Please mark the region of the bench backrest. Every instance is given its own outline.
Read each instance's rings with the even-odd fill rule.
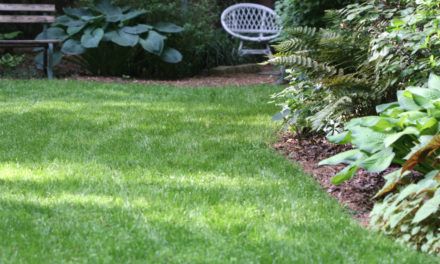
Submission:
[[[56,10],[55,5],[47,4],[8,4],[0,3],[0,23],[22,24],[35,23],[39,23],[46,24],[55,22],[55,16],[49,14],[54,14]]]

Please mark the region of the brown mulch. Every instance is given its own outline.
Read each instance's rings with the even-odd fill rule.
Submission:
[[[331,179],[336,173],[344,167],[343,165],[331,166],[318,166],[318,162],[340,152],[350,149],[350,146],[346,146],[336,145],[329,142],[323,136],[316,136],[300,139],[289,133],[285,133],[281,135],[279,142],[274,145],[274,148],[292,160],[300,163],[306,172],[314,177],[322,186],[327,192],[352,211],[354,217],[364,226],[368,225],[369,215],[373,206],[373,197],[384,184],[383,175],[390,172],[376,174],[370,173],[360,170],[354,178],[338,186],[332,185]]]
[[[73,79],[80,80],[95,81],[111,83],[130,83],[151,85],[152,84],[176,86],[177,87],[208,87],[241,86],[263,84],[273,84],[277,81],[277,76],[264,74],[237,73],[237,74],[226,75],[218,76],[197,76],[195,77],[177,80],[150,80],[132,79],[128,79],[109,77],[98,77],[78,76]]]

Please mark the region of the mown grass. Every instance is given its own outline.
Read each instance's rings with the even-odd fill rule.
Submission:
[[[383,237],[360,228],[338,204],[332,199],[309,177],[270,148],[275,136],[276,126],[270,122],[270,115],[275,112],[275,107],[266,103],[269,95],[280,88],[267,86],[215,89],[183,89],[157,86],[117,85],[67,81],[3,81],[0,87],[0,263],[326,263],[435,263],[436,259],[404,248]]]

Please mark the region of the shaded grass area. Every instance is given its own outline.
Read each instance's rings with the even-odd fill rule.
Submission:
[[[181,89],[157,86],[117,85],[67,81],[0,81],[0,263],[313,263],[435,263],[436,259],[412,251],[359,227],[313,180],[271,149],[276,130],[269,118],[276,108],[266,103],[270,94],[280,89],[272,86],[263,86],[217,89]]]

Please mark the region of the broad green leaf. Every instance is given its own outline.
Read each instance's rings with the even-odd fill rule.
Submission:
[[[64,41],[68,36],[62,28],[56,27],[53,27],[49,28],[38,35],[37,35],[36,39],[38,40],[49,39],[54,39]]]
[[[391,103],[383,104],[376,106],[376,111],[377,113],[381,113],[391,108],[399,106],[400,105],[396,102]]]
[[[132,26],[127,26],[122,28],[122,32],[123,30],[125,33],[137,35],[150,31],[153,27],[145,24],[138,24],[140,25]]]
[[[121,46],[126,47],[132,47],[136,46],[139,42],[139,37],[138,35],[128,34],[121,30],[117,30],[119,31],[112,31],[105,34],[106,38],[107,39]]]
[[[422,88],[418,87],[408,87],[407,90],[409,91],[413,94],[418,95],[427,99],[432,100],[440,99],[440,88],[439,90],[435,89]]]
[[[37,68],[41,70],[43,69],[44,59],[44,52],[39,52],[41,53],[38,53],[34,60]],[[55,66],[59,64],[62,61],[63,55],[61,52],[57,51],[58,52],[54,52],[53,57],[53,66]]]
[[[397,94],[398,100],[400,107],[406,110],[421,110],[422,108],[414,101],[412,93],[408,91],[398,91]]]
[[[440,90],[440,76],[439,76],[435,74],[431,73],[431,74],[428,81],[428,88],[433,89]]]
[[[158,31],[165,33],[179,33],[183,31],[183,28],[172,23],[164,22],[161,22],[154,24],[154,28]]]
[[[81,25],[83,26],[72,26],[67,28],[67,32],[69,36],[72,36],[80,32],[85,26],[86,25]]]
[[[64,54],[71,55],[79,55],[85,52],[86,50],[81,44],[79,41],[71,39],[70,39],[65,42],[64,43],[61,50]]]
[[[412,223],[419,223],[434,214],[440,211],[440,189],[438,190],[437,190],[432,198],[425,202],[422,206],[417,212],[413,220],[412,219]]]
[[[89,29],[85,30],[83,35],[81,39],[81,44],[86,48],[94,48],[98,47],[100,42],[102,39],[104,35],[104,33],[103,29],[99,28],[95,29]]]
[[[326,159],[319,162],[319,166],[326,165],[335,165],[343,163],[344,164],[350,164],[360,159],[361,159],[365,158],[365,154],[363,153],[358,149],[352,149],[354,150],[349,150],[338,154]]]
[[[330,142],[338,144],[346,144],[350,142],[351,140],[351,132],[349,131],[344,131],[344,132],[334,135],[327,136],[327,138]]]
[[[350,165],[348,166],[337,174],[331,179],[331,182],[336,185],[342,184],[344,182],[352,178],[357,171],[358,169],[358,167],[354,165]]]
[[[104,15],[107,22],[113,22],[113,23],[122,21],[124,18],[123,12],[121,8],[113,5],[111,4],[110,0],[101,0],[95,5],[95,9],[100,12]]]
[[[419,130],[413,127],[408,127],[403,130],[403,131],[396,133],[388,135],[385,139],[384,142],[385,147],[389,147],[397,141],[402,137],[406,135],[419,135]]]
[[[57,17],[57,18],[54,24],[55,26],[57,25],[61,25],[67,27],[78,27],[83,26],[87,23],[86,22],[79,19],[75,19],[65,15]]]
[[[13,32],[3,33],[2,35],[0,32],[0,40],[9,40],[14,39],[20,35],[22,33],[19,31],[15,31]]]
[[[148,36],[145,40],[141,39],[140,43],[145,50],[149,52],[157,55],[161,55],[163,51],[165,37],[155,31],[151,30],[148,35]]]
[[[181,53],[177,50],[173,48],[165,48],[161,56],[161,59],[166,62],[169,63],[178,63],[183,60],[181,59],[183,58]]]
[[[76,17],[77,18],[81,18],[84,16],[93,16],[93,13],[89,10],[86,8],[63,8],[64,13],[70,16]]]
[[[378,173],[383,171],[388,168],[391,164],[395,156],[395,153],[394,153],[392,148],[387,148],[371,156],[364,160],[360,163],[360,167],[361,167],[372,173]]]
[[[389,134],[379,132],[375,131],[370,128],[362,127],[354,127],[351,129],[352,135],[352,144],[359,148],[361,150],[371,153],[381,150],[385,148],[384,141]]]
[[[146,14],[147,12],[143,10],[134,10],[132,11],[131,11],[127,13],[122,15],[121,21],[127,21],[135,18],[142,15]]]

